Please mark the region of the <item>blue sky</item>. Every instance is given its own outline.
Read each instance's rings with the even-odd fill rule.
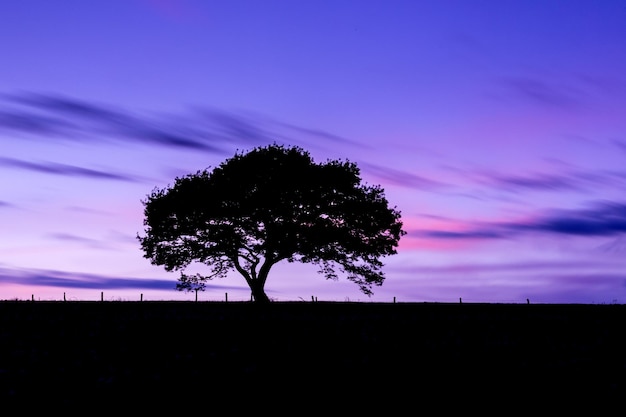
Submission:
[[[117,0],[92,2],[27,0],[0,4],[0,58],[0,230],[0,298],[79,299],[151,299],[193,299],[195,295],[174,291],[177,273],[168,273],[143,258],[135,235],[143,232],[143,199],[154,188],[172,184],[175,177],[216,165],[238,151],[275,142],[304,147],[318,160],[345,158],[359,164],[364,181],[382,185],[390,203],[401,211],[407,235],[402,238],[398,254],[384,259],[386,280],[369,299],[347,280],[327,281],[310,265],[278,265],[268,279],[267,294],[275,300],[309,299],[379,301],[431,301],[579,303],[626,303],[626,4],[622,1],[281,1]],[[236,275],[210,283],[199,299],[249,299],[249,291],[242,277]]]

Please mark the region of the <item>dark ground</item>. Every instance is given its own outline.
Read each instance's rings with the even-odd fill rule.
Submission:
[[[626,341],[623,335],[626,321],[626,305],[468,304],[412,303],[274,303],[263,308],[249,303],[199,302],[51,302],[0,301],[0,404],[27,408],[39,404],[63,410],[86,403],[99,407],[146,407],[203,404],[205,411],[218,404],[236,411],[254,405],[254,409],[324,410],[332,407],[357,412],[410,407],[423,410],[427,403],[442,410],[483,410],[497,402],[503,414],[516,410],[562,409],[563,404],[596,404],[623,403],[626,398]]]

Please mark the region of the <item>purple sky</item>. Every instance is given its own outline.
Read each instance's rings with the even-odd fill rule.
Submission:
[[[275,142],[307,148],[316,160],[348,159],[360,165],[364,181],[382,185],[389,201],[401,211],[407,235],[402,238],[398,254],[384,259],[386,279],[370,299],[344,278],[329,282],[310,265],[276,265],[265,289],[274,300],[388,301],[497,302],[580,303],[626,303],[626,4],[623,0],[347,1],[256,1],[144,0],[72,1],[27,0],[0,3],[0,176],[0,299],[96,299],[149,300],[194,300],[194,295],[173,290],[178,276],[144,259],[135,235],[143,232],[143,200],[152,189],[173,183],[173,178],[218,164],[238,151]],[[209,283],[199,300],[249,300],[249,291],[242,277],[235,275]]]

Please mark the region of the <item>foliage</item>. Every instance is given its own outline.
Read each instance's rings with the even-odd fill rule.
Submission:
[[[346,160],[329,160],[324,163],[315,163],[309,153],[300,148],[273,144],[265,147],[258,147],[246,153],[239,152],[213,169],[208,168],[176,179],[174,185],[160,189],[156,188],[143,200],[145,236],[138,236],[145,258],[169,271],[180,270],[182,274],[176,288],[188,291],[204,287],[206,280],[224,277],[231,271],[237,270],[245,279],[256,302],[269,302],[264,289],[271,267],[281,261],[316,264],[325,278],[336,280],[339,272],[346,274],[347,279],[357,284],[363,293],[370,295],[372,285],[381,286],[384,280],[380,257],[395,254],[400,237],[405,234],[398,209],[389,207],[382,187],[361,184],[360,172],[356,164]],[[205,264],[209,269],[209,275],[188,275],[183,272],[192,263]]]

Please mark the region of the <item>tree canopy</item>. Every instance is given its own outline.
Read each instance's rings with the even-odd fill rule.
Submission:
[[[271,267],[282,261],[315,264],[327,279],[338,280],[338,272],[357,285],[365,295],[372,295],[371,285],[381,286],[385,278],[380,257],[394,255],[403,232],[400,212],[395,207],[391,208],[381,187],[362,184],[358,165],[347,160],[328,160],[323,163],[315,163],[309,153],[301,148],[273,144],[237,153],[213,169],[209,168],[175,179],[175,183],[162,189],[156,188],[143,200],[145,236],[136,235],[146,258],[170,271],[179,270],[181,275],[176,286],[178,290],[202,290],[207,280],[224,277],[234,269],[245,278],[255,302],[264,303],[271,301],[264,291]],[[191,263],[206,264],[209,274],[184,274]]]

